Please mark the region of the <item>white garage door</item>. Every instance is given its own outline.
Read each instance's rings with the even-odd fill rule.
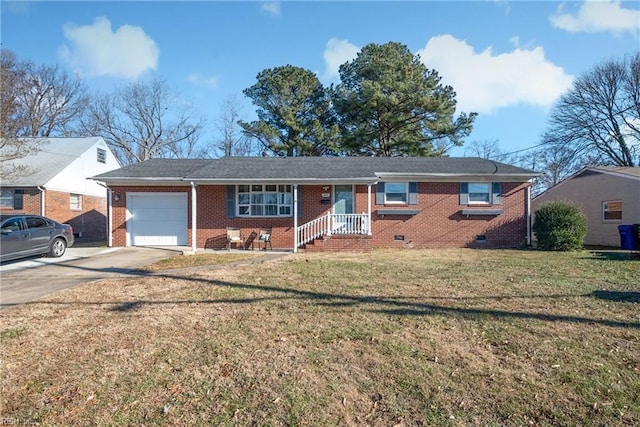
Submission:
[[[144,194],[127,194],[127,204],[130,216],[128,223],[128,231],[130,238],[130,244],[134,246],[179,246],[187,244],[187,193],[150,193]]]

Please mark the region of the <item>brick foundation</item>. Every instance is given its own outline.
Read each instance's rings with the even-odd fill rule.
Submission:
[[[325,236],[312,242],[307,244],[303,247],[304,251],[311,252],[370,252],[372,249],[372,241],[371,236],[356,235],[352,236],[346,235],[335,235],[331,236]]]

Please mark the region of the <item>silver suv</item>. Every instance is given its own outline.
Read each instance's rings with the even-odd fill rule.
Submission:
[[[0,261],[4,261],[36,255],[47,254],[53,257],[61,257],[65,252],[67,247],[71,247],[74,242],[73,228],[68,224],[61,224],[48,218],[36,215],[20,214],[18,215],[0,215]]]

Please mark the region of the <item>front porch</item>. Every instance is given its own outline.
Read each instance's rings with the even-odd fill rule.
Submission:
[[[369,252],[372,246],[371,219],[371,215],[367,213],[357,214],[336,214],[329,213],[300,226],[296,226],[295,241],[295,251],[299,248],[309,251],[343,251],[347,250]]]

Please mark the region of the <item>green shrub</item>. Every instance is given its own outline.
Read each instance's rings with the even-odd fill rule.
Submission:
[[[578,250],[582,249],[587,230],[586,219],[580,207],[576,204],[569,202],[550,201],[542,204],[536,212],[533,227],[533,231],[536,237],[538,247],[543,250],[564,251]]]

